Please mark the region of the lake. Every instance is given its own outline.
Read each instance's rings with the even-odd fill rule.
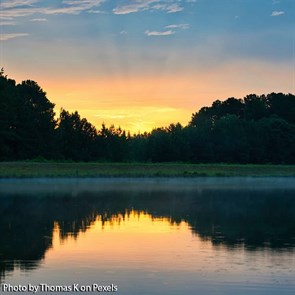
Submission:
[[[189,294],[295,294],[295,178],[245,178],[202,177],[198,178],[151,178],[47,179],[0,179],[0,273],[1,293],[40,294],[82,294],[113,293],[121,295],[154,294],[172,295]]]

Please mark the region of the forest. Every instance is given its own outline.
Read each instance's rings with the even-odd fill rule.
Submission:
[[[77,111],[71,113],[64,109],[60,109],[60,113],[57,117],[54,110],[55,105],[47,99],[46,93],[35,81],[27,80],[17,84],[15,80],[8,78],[1,69],[0,78],[0,161],[12,161],[38,159],[59,161],[108,162],[166,162],[211,163],[295,164],[295,98],[294,94],[272,93],[264,95],[249,94],[242,99],[231,97],[223,101],[217,99],[211,106],[202,108],[197,112],[193,113],[188,124],[184,127],[179,123],[172,123],[168,126],[156,128],[150,132],[132,135],[128,132],[113,126],[107,127],[104,123],[99,131],[86,119],[81,117]]]

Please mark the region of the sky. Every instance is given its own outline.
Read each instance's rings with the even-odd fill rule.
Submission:
[[[56,114],[63,108],[71,112],[77,110],[79,114],[100,129],[102,123],[118,126],[133,133],[150,131],[154,128],[179,122],[184,125],[188,124],[192,114],[204,106],[210,106],[215,99],[224,100],[229,97],[243,98],[247,94],[265,94],[273,92],[295,93],[295,0],[93,0],[0,0],[0,66],[4,68],[5,74],[19,82],[29,79],[35,81],[46,91],[48,99],[56,105]]]

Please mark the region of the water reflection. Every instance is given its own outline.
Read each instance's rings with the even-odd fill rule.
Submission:
[[[229,277],[233,278],[239,273],[250,281],[255,280],[253,273],[263,279],[266,271],[277,271],[284,274],[284,268],[288,275],[277,276],[278,280],[290,285],[289,276],[294,275],[295,223],[295,189],[288,179],[286,185],[266,186],[259,188],[256,180],[248,186],[234,185],[209,185],[205,180],[196,184],[193,180],[174,184],[169,181],[136,180],[141,183],[138,187],[126,180],[116,180],[110,183],[100,180],[97,187],[70,182],[54,189],[49,189],[35,183],[29,188],[21,190],[9,183],[0,182],[0,230],[1,234],[0,253],[0,268],[1,280],[20,280],[19,273],[33,274],[38,268],[39,278],[46,277],[53,279],[55,275],[66,280],[83,277],[94,278],[97,271],[108,283],[114,275],[124,287],[124,279],[119,275],[120,270],[140,272],[146,269],[145,276],[152,280],[157,279],[157,274],[169,271],[174,275],[165,278],[165,282],[171,284],[176,277],[184,283],[197,278],[192,275],[198,273],[200,287],[214,273],[214,278],[224,283]],[[52,179],[51,188],[56,185]],[[186,273],[183,278],[180,272]]]
[[[54,268],[58,267],[58,262],[62,260],[68,266],[70,265],[75,268],[87,261],[87,269],[91,268],[96,269],[98,264],[101,265],[111,267],[112,271],[128,268],[154,268],[168,269],[174,266],[174,262],[171,258],[171,253],[178,256],[190,242],[197,239],[192,237],[188,224],[182,221],[180,224],[173,223],[167,218],[155,218],[145,212],[141,212],[133,211],[113,216],[108,220],[103,220],[102,216],[98,216],[89,226],[86,232],[79,232],[78,237],[72,236],[68,236],[64,238],[60,235],[60,229],[57,223],[53,232],[53,248],[46,253],[47,264],[56,263]],[[186,269],[190,268],[191,261],[189,255],[185,256],[190,260],[186,260],[185,266],[182,262],[181,268]],[[159,259],[162,261],[159,265]]]

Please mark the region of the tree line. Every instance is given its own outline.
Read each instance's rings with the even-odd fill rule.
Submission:
[[[272,93],[265,95],[248,95],[242,99],[232,97],[223,101],[217,100],[209,107],[204,107],[192,115],[190,122],[185,127],[178,123],[173,123],[166,127],[157,128],[148,133],[131,135],[120,128],[108,127],[103,125],[99,131],[76,111],[72,113],[62,109],[57,119],[54,110],[54,104],[48,100],[46,93],[35,81],[27,80],[17,84],[15,80],[8,78],[1,70],[0,75],[0,160],[4,161],[40,158],[51,160],[94,161],[119,162],[169,162],[173,161],[199,163],[260,163],[295,164],[295,98],[294,94]]]

